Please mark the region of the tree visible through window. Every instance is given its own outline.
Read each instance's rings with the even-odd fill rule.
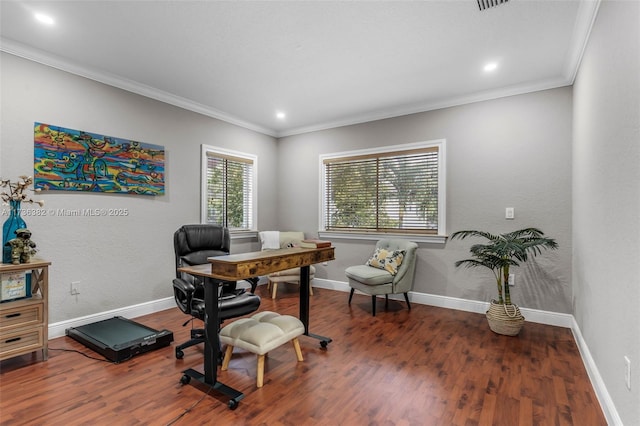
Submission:
[[[254,178],[255,158],[247,155],[227,152],[210,147],[203,146],[203,222],[223,225],[232,230],[252,230],[254,222],[254,193],[253,186]]]
[[[392,147],[387,151],[366,151],[324,157],[323,161],[324,175],[324,230],[331,231],[390,232],[421,234],[444,234],[443,225],[444,197],[443,154],[444,140],[437,143]]]

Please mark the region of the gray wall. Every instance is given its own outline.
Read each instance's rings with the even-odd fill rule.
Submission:
[[[466,228],[478,228],[498,232],[535,225],[559,241],[560,249],[516,270],[514,301],[524,307],[571,313],[571,134],[572,88],[557,89],[284,138],[279,140],[9,55],[2,54],[2,119],[0,175],[12,177],[32,171],[33,151],[32,124],[37,121],[163,145],[167,153],[166,196],[156,197],[59,192],[43,194],[48,209],[129,208],[129,216],[123,218],[69,217],[31,218],[27,222],[40,249],[40,256],[52,260],[51,323],[170,296],[168,278],[173,274],[170,235],[180,224],[199,221],[199,166],[200,144],[204,143],[251,153],[259,157],[259,229],[303,230],[310,236],[318,232],[318,158],[319,154],[371,147],[447,138],[447,232]],[[467,256],[468,243],[449,242],[445,245],[420,244],[415,291],[489,302],[495,295],[495,285],[490,274],[453,268],[454,261]],[[364,262],[372,250],[373,241],[335,240],[337,260],[318,268],[318,277],[345,282],[344,267]],[[76,299],[68,295],[69,282],[80,280],[82,294]],[[256,249],[255,241],[234,242],[234,252]],[[516,207],[516,220],[504,220],[504,207]]]
[[[567,87],[506,98],[283,138],[278,143],[278,184],[279,226],[314,233],[318,230],[319,154],[445,138],[447,143],[447,233],[469,228],[501,232],[532,226],[538,227],[558,241],[560,247],[558,251],[538,257],[535,261],[516,269],[516,286],[513,292],[514,301],[524,307],[567,313],[571,312],[571,153],[572,88]],[[467,257],[469,242],[450,241],[445,245],[420,244],[414,291],[438,295],[485,301],[496,297],[495,283],[490,272],[454,269],[454,261]],[[317,269],[317,276],[345,282],[344,269],[350,265],[363,263],[372,252],[374,241],[334,239],[337,260]],[[505,220],[505,207],[515,207],[516,220]]]
[[[4,53],[1,57],[1,89],[2,127],[0,135],[0,177],[15,179],[21,174],[33,174],[33,125],[34,121],[161,145],[166,149],[166,195],[157,197],[105,194],[58,192],[42,193],[46,209],[128,208],[128,217],[25,217],[39,250],[38,256],[53,262],[50,272],[50,323],[66,320],[172,296],[171,279],[175,274],[173,257],[172,234],[181,224],[200,222],[200,145],[204,143],[258,155],[260,227],[274,228],[276,210],[271,201],[275,190],[276,139],[270,137],[45,66]],[[80,295],[76,298],[68,294],[71,281],[80,281]],[[244,251],[246,243],[233,243],[233,251]]]
[[[573,220],[574,232],[573,284],[575,289],[574,316],[624,425],[640,424],[640,267],[640,2],[603,1],[601,5],[574,86]],[[624,355],[632,361],[632,377],[631,392],[626,387],[624,381]]]

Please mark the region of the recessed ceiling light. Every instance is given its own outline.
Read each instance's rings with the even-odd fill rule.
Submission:
[[[53,25],[55,21],[54,20],[51,16],[41,13],[35,13],[34,18],[38,21],[44,24],[51,25]]]
[[[276,115],[277,118],[282,120],[282,119],[286,118],[286,114],[283,112],[277,112]]]
[[[493,71],[497,68],[497,63],[495,62],[489,62],[491,63],[487,63],[484,67],[484,71],[488,72]]]

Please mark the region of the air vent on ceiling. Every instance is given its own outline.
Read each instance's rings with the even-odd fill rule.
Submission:
[[[507,2],[509,0],[477,0],[477,1],[480,11],[482,11],[492,7],[494,7]]]

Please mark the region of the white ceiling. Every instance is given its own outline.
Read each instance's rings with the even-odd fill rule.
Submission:
[[[514,0],[480,12],[477,0],[417,1],[0,1],[1,50],[274,136],[283,136],[572,84],[599,0]],[[34,11],[49,14],[55,21],[55,25],[42,25],[33,18]],[[498,62],[498,68],[490,74],[482,70],[488,61]],[[276,119],[276,110],[287,113],[285,120]]]

